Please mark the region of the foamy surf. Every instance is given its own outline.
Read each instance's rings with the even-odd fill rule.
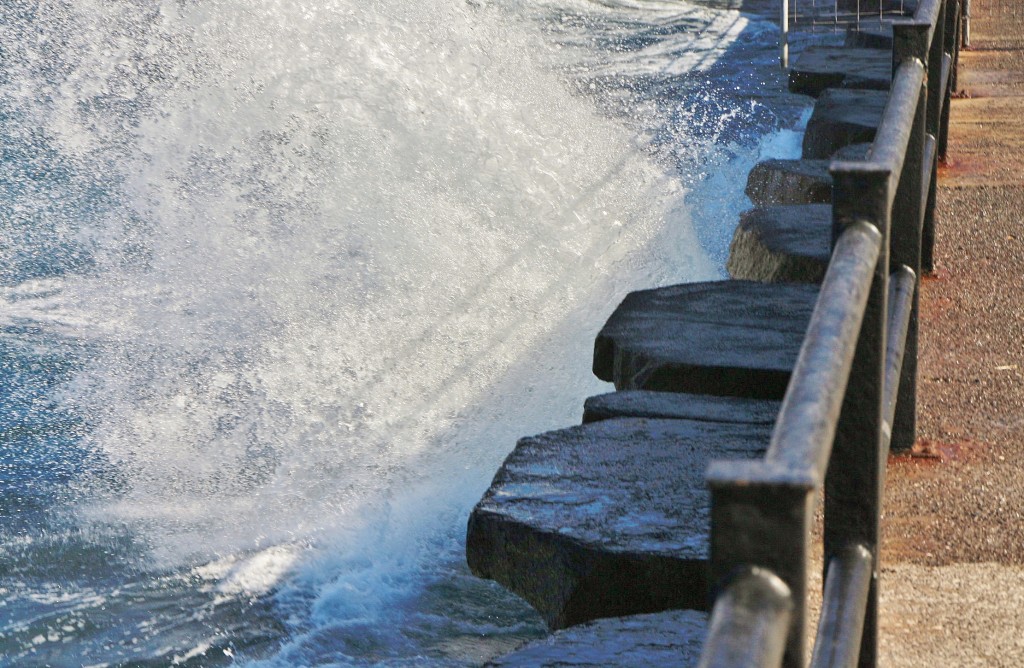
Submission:
[[[464,517],[518,436],[577,422],[581,399],[604,388],[589,375],[590,340],[610,310],[629,289],[717,275],[721,264],[702,245],[692,223],[703,171],[713,162],[739,172],[751,152],[729,144],[731,116],[702,117],[709,90],[666,117],[661,78],[707,70],[749,26],[741,16],[672,2],[524,4],[332,0],[306,8],[268,0],[80,2],[6,4],[0,34],[12,48],[0,89],[3,129],[16,156],[49,155],[61,168],[57,177],[18,157],[5,178],[21,184],[2,229],[22,249],[0,295],[6,381],[15,390],[7,439],[23,456],[15,461],[17,516],[2,529],[8,612],[0,637],[2,653],[23,664],[74,665],[85,654],[101,663],[311,665],[477,663],[541,631],[526,605],[466,573],[461,554]],[[41,229],[36,203],[56,203]]]

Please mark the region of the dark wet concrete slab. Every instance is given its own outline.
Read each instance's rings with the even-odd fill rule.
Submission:
[[[688,392],[770,399],[782,398],[817,297],[817,286],[731,280],[678,285],[631,293],[613,313],[595,340],[594,372],[598,377],[615,383],[617,389],[639,389]]]
[[[618,417],[633,417],[683,419],[691,419],[712,422],[743,422],[753,424],[774,424],[781,403],[777,401],[685,393],[628,390],[589,397],[585,402],[583,422],[590,422]]]
[[[727,268],[732,278],[772,282],[797,282],[818,283],[823,279],[830,256],[832,216],[831,204],[806,204],[759,207],[742,214],[731,245]]]
[[[708,624],[707,613],[693,611],[677,610],[662,613],[606,619],[560,631],[545,639],[531,643],[508,655],[486,665],[495,668],[600,668],[608,666],[617,666],[625,668],[649,668],[653,666],[695,666],[699,659]]]
[[[601,421],[521,439],[499,470],[487,492],[471,514],[467,534],[467,559],[474,574],[495,580],[530,602],[553,628],[562,628],[598,618],[682,608],[700,609],[706,606],[708,592],[707,571],[710,496],[703,477],[710,460],[761,457],[770,439],[771,424],[760,424],[624,418]]]
[[[818,98],[805,132],[803,142],[803,158],[816,159],[828,158],[843,147],[858,143],[869,143],[874,139],[888,96],[887,91],[837,89],[827,89]]]
[[[875,48],[821,45],[808,47],[796,59],[789,70],[789,91],[816,97],[829,88],[867,89],[888,91],[892,78],[892,56],[890,50]]]

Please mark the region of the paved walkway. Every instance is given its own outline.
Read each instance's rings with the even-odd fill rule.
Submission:
[[[972,0],[972,48],[960,54],[959,87],[964,95],[952,103],[948,164],[941,170],[935,277],[925,281],[922,290],[919,441],[914,455],[891,459],[886,490],[882,586],[882,666],[1024,666],[1024,224],[1024,2],[1005,0]]]

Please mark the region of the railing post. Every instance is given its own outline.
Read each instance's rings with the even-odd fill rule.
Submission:
[[[712,463],[707,478],[711,490],[710,591],[711,605],[734,577],[752,567],[764,568],[778,576],[791,591],[793,607],[783,664],[787,668],[806,668],[806,631],[807,569],[814,504],[815,481],[785,470],[774,472],[770,463],[763,461],[724,461]]]
[[[935,146],[927,141],[926,127],[937,123],[937,117],[930,113],[933,96],[928,95],[939,82],[931,76],[935,63],[934,57],[926,59],[928,25],[919,23],[895,23],[894,28],[894,72],[900,63],[909,58],[916,58],[931,65],[918,96],[918,101],[894,203],[890,240],[890,272],[901,266],[909,267],[916,276],[920,276],[922,261],[922,236],[928,197],[934,187],[935,163],[933,156],[927,164],[928,174],[924,175],[926,146]],[[896,409],[892,424],[887,426],[891,437],[888,444],[894,450],[910,450],[916,439],[917,356],[919,297],[915,288],[912,303],[897,394]]]
[[[922,244],[922,267],[929,272],[934,271],[935,212],[937,196],[937,169],[939,160],[945,160],[948,146],[948,131],[952,93],[956,87],[957,67],[959,48],[958,30],[961,20],[960,11],[961,6],[958,0],[945,0],[944,39],[941,46],[933,51],[937,51],[940,73],[943,68],[944,59],[948,57],[949,69],[949,80],[945,82],[941,92],[935,91],[928,104],[940,105],[934,128],[929,126],[928,132],[936,137],[936,157],[925,214]]]
[[[788,69],[789,49],[789,45],[788,41],[789,33],[789,0],[781,0],[780,5],[780,65],[783,70]]]
[[[942,101],[942,112],[938,121],[938,125],[933,131],[938,140],[938,155],[944,160],[947,151],[950,104],[953,92],[958,89],[957,74],[957,68],[960,46],[958,35],[959,30],[962,24],[961,10],[962,4],[957,0],[945,0],[944,41],[939,53],[947,55],[950,60],[950,80],[945,89],[944,99]]]
[[[865,220],[877,226],[882,235],[883,241],[856,347],[852,369],[838,424],[825,485],[824,568],[850,545],[862,544],[872,554],[872,577],[862,635],[859,666],[872,668],[877,664],[879,518],[884,480],[885,459],[882,434],[889,258],[890,196],[892,175],[888,168],[862,163],[833,162],[831,169],[834,183],[833,221],[834,239],[846,226]]]
[[[930,190],[922,175],[925,144],[924,114],[927,103],[922,89],[897,193],[892,219],[890,258],[890,272],[902,266],[909,267],[918,278],[921,273],[921,256],[925,201],[922,196]],[[891,437],[887,445],[893,450],[904,451],[911,449],[916,439],[916,426],[919,314],[919,291],[915,285],[912,302],[897,393],[895,412],[892,424],[888,426]],[[929,167],[928,182],[935,170]]]
[[[963,27],[963,16],[965,0],[946,0],[945,40],[944,51],[950,54],[953,66],[950,85],[950,92],[957,90],[957,74],[955,64],[957,63],[961,44],[961,31]]]
[[[782,580],[764,569],[751,568],[734,576],[713,606],[703,653],[697,668],[718,668],[725,666],[732,668],[777,668],[783,657],[793,602],[789,589]]]
[[[970,14],[971,0],[964,0],[963,9],[962,28],[963,32],[962,43],[963,47],[968,48],[970,47],[970,20],[971,12]]]
[[[930,50],[926,53],[909,53],[898,54],[896,50],[896,43],[894,38],[894,58],[918,57],[925,65],[927,70],[927,80],[929,92],[929,104],[927,126],[928,132],[938,138],[940,123],[940,118],[942,107],[940,98],[944,88],[941,81],[943,56],[946,50],[946,12],[950,4],[947,0],[943,0],[940,4],[940,8],[930,46]]]

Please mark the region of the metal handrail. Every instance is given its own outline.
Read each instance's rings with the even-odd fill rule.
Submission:
[[[864,545],[854,545],[833,560],[828,565],[817,634],[810,664],[812,668],[853,668],[857,666],[860,652],[860,640],[865,620],[865,609],[871,584],[872,554]]]
[[[894,76],[890,93],[875,139],[872,143],[870,158],[863,162],[869,164],[874,168],[887,170],[892,177],[894,186],[901,175],[922,86],[925,80],[925,69],[923,63],[919,60],[911,58],[904,61],[899,65]],[[846,161],[834,161],[830,169],[836,171],[852,168],[851,163]],[[891,207],[896,193],[896,187],[890,187],[889,191],[890,199],[886,205]]]
[[[793,600],[789,587],[776,575],[764,569],[753,568],[734,577],[725,591],[717,600],[711,615],[705,647],[709,650],[703,653],[698,668],[716,668],[730,666],[743,666],[749,668],[778,668],[784,652],[788,625],[793,607]]]
[[[871,283],[882,245],[882,236],[873,224],[860,222],[848,227],[838,241],[825,275],[814,310],[775,424],[769,447],[763,460],[748,461],[718,460],[709,465],[706,478],[711,486],[733,483],[739,473],[747,484],[769,484],[783,482],[810,490],[819,488],[823,482],[842,399],[853,358],[853,346],[858,336]]]
[[[756,567],[770,570],[789,586],[793,604],[783,661],[787,667],[804,667],[806,624],[806,589],[810,534],[817,493],[825,491],[826,602],[814,654],[814,666],[876,665],[877,633],[879,517],[885,458],[890,443],[913,441],[916,384],[917,284],[934,204],[936,165],[946,122],[956,43],[949,35],[959,30],[959,0],[922,0],[913,19],[894,22],[893,84],[874,141],[864,161],[832,161],[834,242],[832,256],[764,459],[711,462],[706,477],[712,495],[710,574],[713,594],[721,591],[714,607],[715,641],[706,644],[701,666],[775,665],[733,656],[718,637],[726,612],[716,604],[730,595],[737,569]]]
[[[873,224],[861,221],[846,228],[836,245],[776,423],[765,460],[795,471],[804,471],[816,481],[815,488],[823,483],[842,402],[853,359],[854,344],[858,337],[874,272],[882,247],[882,236]]]
[[[897,403],[899,382],[905,349],[903,344],[906,340],[912,315],[917,276],[911,268],[902,265],[890,277],[889,304],[889,333],[887,340],[885,363],[885,392],[883,401],[885,420],[882,430],[887,441],[891,436],[891,430]]]

